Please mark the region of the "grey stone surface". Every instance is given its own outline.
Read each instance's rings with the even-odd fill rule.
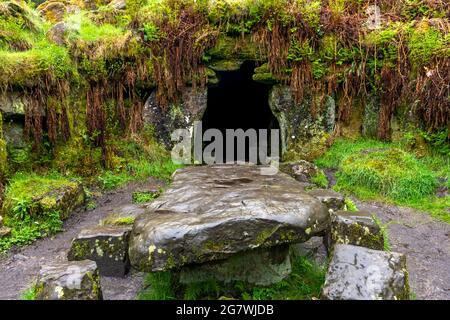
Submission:
[[[322,294],[322,299],[339,300],[385,300],[408,299],[409,295],[408,273],[406,267],[406,257],[399,253],[379,251],[357,246],[340,244],[335,246],[334,253],[330,263]]]
[[[288,244],[269,248],[252,250],[239,253],[227,259],[213,262],[208,262],[200,265],[186,266],[181,269],[180,274],[180,283],[189,283],[205,281],[213,279],[219,281],[227,283],[233,281],[242,281],[246,283],[263,286],[274,284],[279,282],[288,276],[291,272],[291,267]]]
[[[303,182],[307,182],[307,183],[311,182],[311,178],[315,176],[322,171],[314,164],[310,162],[303,160],[298,161],[288,162],[284,162],[280,164],[280,170],[285,173],[293,177],[298,181]]]
[[[335,191],[328,189],[313,189],[308,191],[308,194],[318,199],[328,207],[328,209],[332,209],[333,211],[337,211],[343,209],[344,207],[345,201],[344,203],[345,198],[343,195]]]
[[[135,218],[146,211],[144,205],[140,204],[129,204],[118,207],[116,210],[115,208],[106,218],[100,220],[99,225],[117,225],[130,224],[129,221],[134,221]]]
[[[335,122],[335,100],[330,96],[323,97],[311,95],[306,93],[302,101],[296,101],[291,88],[285,85],[274,85],[269,93],[269,105],[273,113],[279,122],[282,143],[283,160],[294,161],[303,159],[310,160],[320,155],[321,150],[325,150],[327,137],[333,131]]]
[[[302,243],[291,244],[290,247],[291,252],[294,256],[300,256],[307,257],[314,260],[318,265],[324,265],[327,261],[327,250],[324,244],[324,238],[315,236],[311,238],[306,242]]]
[[[362,211],[357,212],[341,211],[331,214],[331,225],[330,232],[328,236],[328,245],[330,249],[336,244],[348,244],[361,246],[377,250],[384,250],[384,236],[380,227],[374,220],[370,212]]]
[[[169,106],[165,107],[160,106],[157,102],[155,90],[151,93],[145,104],[143,113],[144,123],[154,126],[156,137],[167,146],[172,147],[173,143],[170,136],[175,129],[192,128],[194,121],[200,121],[207,106],[207,88],[200,88],[194,89],[191,87],[186,87],[182,95],[180,103],[176,104],[170,104]]]
[[[35,296],[36,300],[102,300],[102,294],[98,272],[96,263],[94,261],[84,260],[85,261],[67,262],[55,262],[51,264],[42,266],[36,283]]]
[[[372,96],[367,97],[366,103],[364,109],[363,121],[362,128],[362,135],[368,137],[373,137],[371,138],[377,137],[378,125],[379,112],[380,106],[380,101],[379,97],[371,95]]]
[[[11,118],[24,117],[25,113],[25,108],[30,104],[30,100],[23,95],[16,93],[8,93],[10,94],[0,95],[0,109],[5,119]]]
[[[326,208],[319,200],[306,194],[300,184],[288,175],[281,173],[274,175],[261,175],[261,167],[252,165],[216,165],[214,166],[188,167],[180,170],[175,174],[171,187],[159,198],[148,205],[149,212],[138,217],[135,223],[130,241],[130,259],[133,266],[142,271],[160,271],[183,265],[223,259],[240,252],[263,247],[269,247],[286,243],[302,242],[323,231],[329,226],[329,215]]]
[[[96,226],[82,230],[78,236],[73,241],[68,256],[68,260],[83,260],[87,259],[96,261],[101,275],[122,277],[129,271],[128,244],[131,226]]]

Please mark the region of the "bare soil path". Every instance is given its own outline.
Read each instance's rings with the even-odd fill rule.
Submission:
[[[132,203],[132,193],[136,191],[161,187],[161,182],[152,179],[147,181],[138,183],[131,183],[123,187],[103,195],[97,199],[97,208],[90,211],[76,210],[64,224],[64,231],[49,238],[39,240],[25,247],[13,249],[6,254],[0,256],[0,300],[11,299],[20,299],[23,292],[30,286],[40,269],[41,265],[57,260],[65,261],[73,238],[84,228],[98,224],[100,220],[121,206]],[[143,283],[143,274],[133,271],[123,278],[100,277],[104,299],[125,300],[134,299],[141,288]]]
[[[384,224],[388,225],[388,234],[392,251],[403,253],[406,255],[410,286],[417,300],[450,300],[450,224],[438,221],[432,218],[428,214],[409,208],[404,208],[376,202],[367,202],[355,201],[359,209],[363,209],[368,210],[376,214]]]

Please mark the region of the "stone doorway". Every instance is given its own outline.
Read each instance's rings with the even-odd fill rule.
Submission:
[[[217,84],[208,88],[207,107],[202,118],[202,129],[204,134],[207,129],[218,129],[222,134],[224,138],[224,146],[223,155],[226,155],[225,151],[226,139],[226,129],[241,129],[245,131],[252,129],[256,130],[258,139],[256,145],[250,143],[250,139],[246,139],[245,154],[245,158],[239,158],[235,146],[234,161],[249,161],[249,150],[252,148],[259,151],[260,146],[259,144],[260,140],[259,129],[267,129],[268,143],[269,143],[268,150],[270,156],[270,142],[271,130],[280,128],[277,118],[273,114],[269,106],[269,93],[271,86],[253,81],[252,76],[254,73],[255,65],[255,61],[244,61],[238,69],[222,71],[216,71],[219,80]],[[216,155],[216,161],[220,161],[219,155]],[[204,147],[210,143],[205,142]]]

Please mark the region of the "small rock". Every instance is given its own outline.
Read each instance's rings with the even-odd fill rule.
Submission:
[[[129,271],[128,246],[129,236],[133,226],[95,226],[81,231],[79,235],[72,241],[72,245],[68,255],[68,261],[79,260],[83,260],[87,259],[96,261],[101,275],[108,276],[115,276],[122,277]]]
[[[58,22],[62,21],[66,12],[66,7],[64,3],[62,2],[54,1],[56,2],[46,1],[37,7],[38,12],[48,21],[53,22]]]
[[[408,273],[406,267],[406,258],[403,254],[379,251],[357,246],[340,244],[335,246],[334,254],[330,263],[322,293],[322,298],[332,300],[386,300],[409,299],[409,292]]]
[[[362,211],[358,212],[339,211],[331,215],[331,226],[330,231],[327,236],[327,244],[328,248],[332,248],[336,244],[348,244],[361,246],[377,250],[384,250],[384,236],[379,225],[374,220],[371,213]]]
[[[314,189],[309,191],[308,190],[308,194],[318,199],[328,207],[328,209],[332,209],[334,211],[342,210],[344,208],[345,202],[345,197],[341,194],[335,191],[327,189]]]
[[[122,10],[126,8],[126,1],[124,0],[113,0],[107,5],[117,10]]]
[[[13,260],[18,261],[25,261],[29,259],[30,258],[26,256],[21,254],[16,254],[13,256]]]
[[[85,261],[67,262],[59,262],[43,266],[40,271],[36,286],[36,293],[35,298],[38,300],[102,300],[102,294],[97,266],[94,261],[84,260]]]
[[[327,258],[327,250],[325,246],[323,237],[311,237],[308,241],[301,243],[291,244],[290,248],[294,256],[305,256],[312,259],[321,266],[326,262]]]
[[[7,227],[3,226],[0,225],[0,238],[8,236],[11,232],[11,229]]]
[[[285,173],[293,177],[300,182],[311,183],[311,178],[319,174],[321,170],[314,164],[304,160],[300,160],[293,162],[285,162],[280,164],[280,170]]]
[[[65,22],[61,21],[52,26],[47,33],[47,38],[51,41],[59,45],[63,45],[66,43],[65,38],[66,33],[69,29],[67,24]]]

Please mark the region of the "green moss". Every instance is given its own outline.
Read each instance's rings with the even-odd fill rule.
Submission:
[[[383,224],[379,218],[375,215],[372,215],[372,217],[375,222],[379,227],[381,231],[381,233],[383,240],[383,247],[385,251],[391,251],[391,246],[389,238],[388,229],[389,222],[388,224]]]
[[[352,189],[362,194],[368,194],[374,192],[398,201],[406,201],[423,197],[434,193],[437,186],[437,182],[432,172],[411,155],[399,149],[389,149],[379,151],[375,150],[373,151],[369,150],[356,155],[353,155],[345,159],[342,164],[341,170],[338,174],[337,188]]]
[[[110,224],[119,225],[133,225],[135,220],[135,217],[123,217],[119,218],[115,219],[117,220],[112,221],[112,223]]]
[[[348,211],[353,212],[357,212],[358,210],[357,206],[356,205],[352,200],[351,198],[345,197],[344,202],[345,206],[345,210]]]
[[[210,65],[209,67],[215,71],[232,71],[239,70],[241,66],[243,61],[239,60],[222,60]]]
[[[215,61],[220,60],[231,60],[235,59],[240,60],[260,60],[260,53],[256,45],[247,37],[242,38],[241,36],[237,38],[225,36],[218,37],[218,39],[215,47],[211,48],[207,53],[207,58]]]
[[[336,141],[332,147],[321,157],[314,161],[318,166],[339,169],[336,175],[337,181],[336,190],[350,192],[363,199],[377,199],[426,211],[435,217],[446,222],[450,222],[450,215],[447,210],[450,205],[450,196],[438,197],[434,194],[438,185],[438,178],[447,179],[450,173],[450,162],[440,155],[430,154],[422,158],[417,158],[410,152],[402,150],[400,144],[390,143],[366,139],[352,140],[341,139]]]
[[[328,179],[324,172],[321,170],[319,170],[316,174],[311,177],[311,182],[315,184],[319,187],[323,188],[327,188],[328,186]]]
[[[424,21],[410,31],[408,39],[409,56],[413,64],[417,67],[428,65],[431,61],[431,60],[437,56],[442,57],[450,57],[450,36],[446,36],[434,27],[428,25],[428,23]]]
[[[43,200],[44,207],[53,208],[52,204],[56,204],[54,197],[46,195],[53,191],[64,189],[78,189],[78,183],[72,179],[68,178],[56,173],[49,174],[44,176],[38,175],[34,173],[16,173],[10,180],[5,193],[5,197],[3,207],[4,212],[7,214],[23,218],[25,212],[29,212],[32,208],[30,207],[36,199]]]
[[[71,250],[71,254],[72,254],[74,258],[82,259],[88,257],[90,254],[90,245],[88,241],[75,241],[72,243]]]
[[[29,288],[23,292],[22,292],[20,300],[36,300],[40,290],[42,290],[42,285],[41,287],[35,284],[36,285],[33,285]]]

